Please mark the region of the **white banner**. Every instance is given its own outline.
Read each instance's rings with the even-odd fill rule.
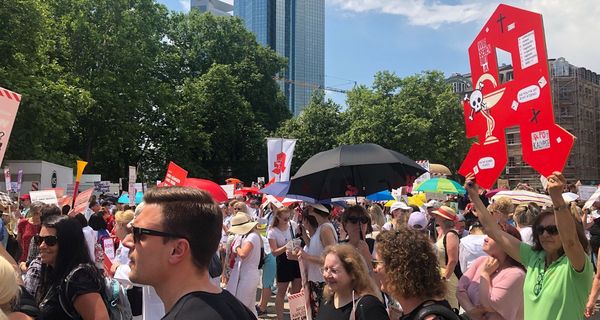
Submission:
[[[429,171],[430,169],[430,165],[429,160],[421,160],[417,161],[414,161],[426,170],[428,171],[416,178],[414,182],[413,181],[412,189],[415,189],[421,183],[427,180],[431,179],[431,175]]]
[[[10,169],[7,167],[5,167],[4,170],[5,183],[5,187],[8,194],[12,189]]]
[[[584,209],[589,208],[593,205],[594,202],[600,199],[600,186],[590,197],[586,202],[583,207]]]
[[[57,199],[56,192],[53,190],[44,190],[42,191],[32,191],[29,193],[31,198],[31,202],[35,202],[38,201],[42,202],[46,204],[51,204],[58,205],[58,201]]]
[[[136,167],[132,166],[129,166],[129,186],[128,190],[129,198],[129,205],[133,207],[134,205],[135,207],[136,187]]]
[[[289,181],[290,179],[291,163],[295,146],[297,139],[267,138],[268,154],[268,159],[269,181],[279,182],[282,181]]]
[[[228,185],[220,185],[226,193],[228,197],[228,199],[232,199],[235,197],[234,194],[235,185],[231,184],[226,184]]]

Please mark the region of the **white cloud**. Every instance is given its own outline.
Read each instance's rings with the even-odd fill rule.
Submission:
[[[596,19],[600,19],[600,7],[596,0],[510,0],[503,2],[528,10],[541,13],[543,18],[549,58],[565,57],[569,62],[577,66],[587,68],[600,74],[600,45],[596,40],[600,34],[600,24]],[[424,26],[436,29],[442,25],[471,22],[479,28],[483,25],[500,2],[483,0],[460,0],[454,4],[445,4],[439,1],[419,0],[327,0],[327,3],[343,13],[351,13],[358,14],[368,12],[396,15],[406,18],[409,24],[417,26]]]
[[[190,12],[191,0],[179,0],[179,3],[183,9],[183,12]]]

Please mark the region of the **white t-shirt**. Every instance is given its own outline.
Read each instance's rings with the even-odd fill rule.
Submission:
[[[533,234],[532,227],[528,226],[526,227],[524,227],[519,230],[523,242],[524,242],[532,246],[533,246]]]
[[[290,223],[285,231],[283,231],[276,227],[271,227],[268,232],[267,234],[267,238],[270,239],[274,239],[276,242],[277,247],[281,247],[286,245],[287,243],[293,239],[292,237],[292,233],[289,226],[291,225],[291,230],[296,230],[297,226],[296,222],[292,221],[290,221]]]
[[[252,272],[257,271],[260,260],[261,237],[257,233],[253,232],[246,236],[242,240],[242,248],[247,242],[251,242],[253,246],[252,250],[248,256],[242,261],[240,269],[240,276],[248,272]]]
[[[486,235],[468,235],[460,240],[459,249],[459,261],[463,274],[468,269],[473,261],[478,257],[487,255],[482,248]]]

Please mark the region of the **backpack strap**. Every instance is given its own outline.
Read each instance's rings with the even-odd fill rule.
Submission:
[[[414,319],[419,320],[424,320],[427,316],[434,315],[441,316],[442,319],[449,320],[462,320],[453,310],[446,307],[442,305],[438,304],[433,300],[427,300],[418,307],[419,309],[414,318]]]

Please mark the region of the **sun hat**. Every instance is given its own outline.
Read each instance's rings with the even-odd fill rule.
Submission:
[[[401,201],[397,201],[391,206],[390,211],[391,212],[398,209],[405,210],[409,210],[412,212],[413,209],[409,206],[403,202]]]
[[[423,213],[419,211],[412,212],[408,220],[408,226],[414,229],[423,229],[427,227],[428,221],[424,213]],[[416,227],[414,226],[420,226],[418,227],[414,228]]]
[[[246,234],[256,226],[259,222],[253,221],[249,218],[247,214],[243,213],[238,213],[230,220],[231,228],[229,228],[229,233],[240,234]]]
[[[455,221],[457,220],[457,216],[455,210],[450,207],[446,206],[442,206],[436,210],[433,211],[433,215],[434,214],[440,217],[451,221]]]
[[[329,214],[330,212],[330,211],[327,207],[322,204],[318,203],[308,203],[308,205],[316,210],[320,211],[323,213]]]

